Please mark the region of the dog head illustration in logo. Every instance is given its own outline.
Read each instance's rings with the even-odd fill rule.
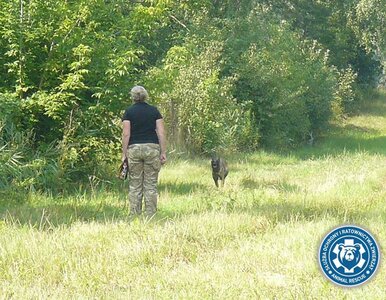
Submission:
[[[338,250],[339,248],[338,259],[339,261],[346,269],[350,270],[356,267],[358,264],[361,258],[361,254],[360,250],[361,248],[359,244],[351,245],[353,246],[349,245],[339,244]]]

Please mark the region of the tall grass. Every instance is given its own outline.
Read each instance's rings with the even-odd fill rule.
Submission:
[[[160,192],[159,213],[151,220],[143,218],[129,219],[126,187],[122,182],[101,183],[90,181],[90,187],[81,187],[65,196],[30,193],[24,203],[12,203],[2,198],[0,209],[0,298],[7,299],[384,299],[386,272],[382,260],[378,273],[368,284],[352,289],[337,287],[325,279],[318,267],[317,252],[323,236],[332,228],[342,224],[355,224],[367,228],[375,235],[381,249],[385,249],[386,231],[386,155],[384,136],[386,132],[386,98],[382,95],[361,113],[346,120],[343,126],[337,126],[323,139],[310,146],[289,153],[271,153],[266,151],[229,156],[230,174],[223,189],[217,189],[212,181],[209,161],[201,158],[171,160],[161,171],[159,188]]]

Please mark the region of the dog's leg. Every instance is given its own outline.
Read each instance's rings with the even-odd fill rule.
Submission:
[[[221,182],[221,187],[224,187],[225,181],[225,179],[226,175],[225,175],[223,170],[222,170],[219,175]]]
[[[215,183],[216,187],[219,187],[218,182],[218,176],[213,175],[213,179]]]

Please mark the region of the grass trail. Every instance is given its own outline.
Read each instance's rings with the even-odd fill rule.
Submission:
[[[128,219],[125,187],[119,184],[92,194],[79,190],[65,197],[31,194],[25,203],[16,203],[2,199],[0,209],[0,299],[263,299],[383,299],[386,288],[386,273],[383,260],[375,277],[363,286],[352,289],[343,289],[332,284],[325,279],[318,268],[317,253],[322,237],[332,228],[342,224],[355,224],[369,229],[376,237],[381,249],[386,249],[386,96],[382,95],[357,115],[346,120],[343,126],[336,127],[325,137],[315,144],[286,154],[269,153],[263,151],[246,155],[240,154],[229,157],[230,174],[224,189],[216,189],[212,181],[209,161],[202,159],[172,159],[161,172],[159,212],[154,220]]]

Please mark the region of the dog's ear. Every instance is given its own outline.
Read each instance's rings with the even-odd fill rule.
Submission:
[[[213,150],[211,153],[211,157],[212,161],[217,161],[218,160],[218,156],[216,152]]]

